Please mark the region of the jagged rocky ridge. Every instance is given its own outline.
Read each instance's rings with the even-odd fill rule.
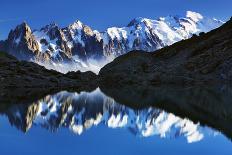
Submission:
[[[192,38],[178,42],[172,45],[159,50],[153,53],[149,53],[140,51],[135,51],[121,56],[117,58],[112,62],[103,67],[100,71],[99,75],[103,83],[112,87],[132,84],[139,85],[147,85],[145,86],[160,84],[182,84],[205,83],[209,83],[213,84],[218,83],[230,83],[232,80],[232,19],[231,19],[220,27],[207,33],[201,33],[200,36],[193,36]]]
[[[21,24],[9,33],[8,39],[0,42],[0,50],[6,51],[10,54],[22,60],[33,61],[50,69],[54,69],[65,73],[71,70],[80,70],[82,71],[91,70],[97,73],[101,67],[115,58],[128,52],[134,50],[153,51],[172,44],[178,41],[189,38],[194,34],[198,34],[200,32],[207,32],[222,25],[224,22],[214,19],[204,17],[198,13],[188,11],[184,17],[178,16],[170,16],[159,18],[155,20],[144,18],[136,18],[129,23],[126,27],[119,28],[115,27],[109,28],[105,31],[101,32],[92,29],[78,20],[69,26],[61,29],[57,24],[53,23],[43,27],[39,30],[32,31],[30,27],[25,23]]]

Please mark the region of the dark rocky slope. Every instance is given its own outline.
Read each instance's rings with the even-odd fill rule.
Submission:
[[[62,74],[58,72],[52,70],[48,70],[43,67],[31,62],[22,61],[18,61],[15,57],[9,55],[2,52],[0,52],[0,101],[4,103],[4,100],[8,100],[9,98],[17,100],[28,98],[33,98],[35,99],[38,95],[38,98],[47,94],[48,93],[59,91],[67,89],[75,89],[75,91],[80,90],[91,90],[96,88],[96,83],[97,77],[94,73],[90,72],[83,72],[85,73],[77,72],[70,72],[66,74]]]
[[[201,32],[200,36],[194,36],[190,39],[179,42],[155,52],[156,53],[149,53],[138,51],[131,52],[117,58],[111,63],[106,65],[99,73],[102,83],[111,85],[126,84],[143,84],[147,85],[165,83],[174,83],[178,84],[183,83],[187,83],[230,82],[232,79],[232,19],[221,27],[205,34]]]

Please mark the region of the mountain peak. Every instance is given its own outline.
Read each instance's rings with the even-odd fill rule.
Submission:
[[[31,34],[31,30],[30,26],[25,22],[27,21],[23,21],[21,24],[17,25],[15,29],[14,30],[13,28],[9,34],[8,38],[12,37],[15,38],[20,38],[26,35],[30,35]]]
[[[162,21],[164,21],[166,19],[177,19],[181,18],[186,17],[190,19],[195,22],[197,22],[203,19],[204,17],[199,13],[192,11],[186,11],[186,15],[185,16],[175,15],[169,15],[165,17],[161,17],[157,18],[157,20]],[[152,21],[152,19],[150,19],[142,17],[137,17],[133,19],[132,19],[130,23],[127,25],[128,27],[132,26],[136,24],[142,23],[150,21]]]
[[[197,22],[203,19],[204,17],[199,13],[191,11],[187,11],[186,13],[186,17],[189,18],[195,22]]]
[[[15,28],[18,30],[24,30],[22,29],[26,30],[30,30],[30,26],[28,25],[26,21],[24,21]]]
[[[79,20],[76,20],[75,22],[70,25],[69,24],[69,28],[74,29],[82,29],[84,24]]]
[[[28,26],[27,22],[25,21],[24,21],[19,25],[24,26]]]
[[[152,19],[150,19],[141,17],[137,17],[132,20],[131,21],[127,26],[128,27],[133,26],[137,24],[143,23],[148,21]]]
[[[43,31],[48,31],[52,29],[58,29],[58,24],[54,23],[56,22],[51,22],[51,23],[47,25],[40,29]]]
[[[78,19],[74,21],[74,23],[82,25],[83,23]]]
[[[54,22],[52,22],[48,25],[51,27],[58,27],[58,24],[53,21]]]

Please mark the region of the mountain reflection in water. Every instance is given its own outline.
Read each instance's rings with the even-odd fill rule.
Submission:
[[[148,137],[156,135],[162,138],[170,138],[185,137],[188,143],[198,142],[204,138],[205,134],[214,136],[217,132],[207,127],[202,127],[199,122],[194,122],[186,118],[179,117],[172,113],[166,112],[163,110],[150,106],[138,109],[134,109],[118,103],[113,98],[106,96],[98,87],[95,91],[89,92],[74,93],[65,91],[60,92],[53,95],[49,95],[31,104],[16,104],[11,106],[1,113],[7,116],[11,125],[24,132],[26,132],[34,126],[38,126],[53,132],[59,132],[58,128],[67,128],[72,132],[78,135],[82,134],[94,126],[102,125],[108,128],[114,129],[115,128],[125,128],[133,134],[139,137]]]

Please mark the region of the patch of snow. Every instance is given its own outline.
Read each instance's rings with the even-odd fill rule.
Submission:
[[[203,19],[203,16],[199,13],[191,11],[187,11],[186,16],[188,18],[189,18],[195,22],[197,22]]]
[[[72,131],[77,134],[80,135],[82,134],[84,129],[82,125],[75,125],[71,126]]]
[[[118,115],[114,116],[116,115],[113,115],[109,118],[108,123],[108,127],[114,128],[123,127],[127,124],[127,121],[128,117],[129,116],[125,115],[121,118],[121,116],[119,113]]]
[[[21,39],[21,37],[18,37],[15,41],[16,45],[18,45],[20,43]]]

